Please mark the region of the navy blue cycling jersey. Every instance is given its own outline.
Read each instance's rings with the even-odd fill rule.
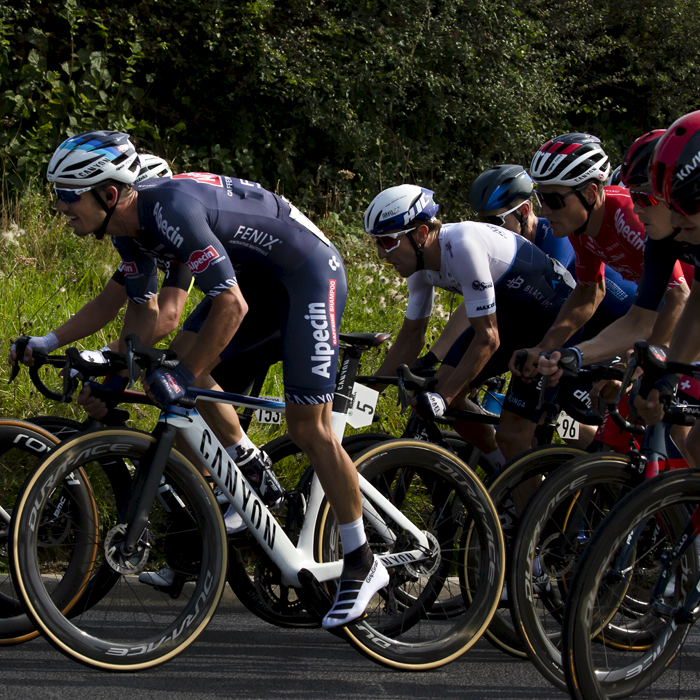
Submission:
[[[186,173],[167,178],[150,180],[136,186],[140,229],[137,237],[113,237],[112,241],[121,256],[127,295],[134,303],[142,303],[157,293],[156,267],[169,261],[183,262],[194,276],[198,287],[211,298],[238,284],[233,266],[245,269],[248,277],[264,287],[272,281],[280,282],[285,298],[279,301],[286,311],[282,324],[285,392],[289,402],[316,404],[332,401],[338,353],[338,330],[346,298],[347,286],[343,262],[338,252],[324,234],[293,205],[254,182],[210,173]]]
[[[158,268],[163,270],[164,276],[161,286],[161,290],[167,288],[176,288],[185,291],[189,291],[192,283],[192,275],[186,265],[172,261],[166,261],[163,265],[163,261],[157,260]],[[121,286],[126,286],[123,261],[114,273],[111,279]]]
[[[605,270],[606,293],[601,305],[615,316],[619,317],[625,314],[632,305],[637,291],[637,284],[633,281],[624,279],[621,274],[606,265]],[[575,252],[568,238],[559,238],[555,237],[547,220],[539,217],[534,241],[535,245],[552,258],[556,259],[566,267],[575,279]]]

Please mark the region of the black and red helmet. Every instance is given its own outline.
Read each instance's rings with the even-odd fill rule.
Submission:
[[[649,184],[649,168],[654,151],[662,136],[666,133],[666,129],[656,129],[647,133],[635,140],[628,150],[621,166],[620,177],[622,185],[628,188],[633,187],[642,187]]]
[[[679,205],[681,210],[694,213],[700,206],[700,110],[685,115],[672,124],[657,144],[650,166],[650,180],[653,193],[667,202]]]

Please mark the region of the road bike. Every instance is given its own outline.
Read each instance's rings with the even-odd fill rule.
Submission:
[[[342,568],[334,524],[317,479],[313,477],[296,545],[247,482],[194,409],[195,398],[283,410],[278,402],[193,389],[189,397],[166,408],[153,434],[120,428],[109,428],[78,436],[61,445],[30,474],[16,505],[11,536],[12,576],[32,619],[55,647],[84,664],[110,670],[138,670],[166,661],[193,642],[212,617],[225,583],[227,544],[222,518],[211,489],[200,471],[172,447],[176,433],[197,454],[213,479],[244,519],[249,531],[279,570],[282,584],[295,588],[306,609],[320,617],[330,606],[332,587]],[[396,668],[431,669],[457,657],[477,640],[495,609],[503,573],[502,537],[496,514],[479,479],[448,451],[424,442],[400,440],[375,447],[358,461],[365,523],[371,547],[390,570],[391,584],[371,603],[366,617],[340,633],[369,658]],[[36,527],[63,475],[80,467],[84,470],[101,508],[88,529],[78,522],[74,527],[98,533],[94,559],[67,553],[64,568],[47,572],[36,557]],[[451,586],[462,586],[467,577],[480,581],[474,599],[459,616],[436,619],[427,614]],[[94,594],[79,615],[65,616],[50,596],[56,581],[66,582],[66,570],[77,557],[79,574],[69,580],[77,596],[92,588]],[[111,491],[101,462],[107,456],[118,456],[133,474],[129,495],[120,501]],[[176,570],[175,584],[164,591],[138,582],[139,573],[165,564]],[[138,347],[134,340],[132,357],[152,371],[164,354]],[[472,549],[462,547],[463,532],[474,529]]]

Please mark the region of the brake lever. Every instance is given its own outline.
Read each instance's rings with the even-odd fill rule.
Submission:
[[[135,385],[136,381],[135,376],[140,376],[140,368],[136,362],[135,356],[132,343],[131,338],[127,336],[126,341],[127,351],[126,356],[129,380],[127,389],[131,389]]]
[[[398,381],[397,385],[398,389],[398,395],[397,404],[401,406],[401,411],[399,412],[403,415],[409,406],[410,405],[410,401],[408,397],[408,393],[405,386],[405,381],[402,373],[399,369],[398,374]]]
[[[10,379],[8,380],[8,384],[12,383],[16,378],[20,371],[20,358],[22,358],[27,347],[29,340],[29,336],[21,336],[14,341],[16,356],[16,362],[12,367]]]

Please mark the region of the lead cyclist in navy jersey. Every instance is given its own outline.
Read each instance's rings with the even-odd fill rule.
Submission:
[[[183,334],[176,350],[181,361],[173,370],[158,369],[145,379],[151,394],[162,405],[183,397],[189,385],[217,388],[210,372],[235,349],[235,335],[248,310],[234,271],[234,262],[253,276],[264,290],[269,284],[280,290],[277,313],[280,309],[287,425],[292,439],[305,452],[317,473],[339,523],[344,552],[344,566],[335,603],[322,622],[324,627],[345,625],[361,616],[372,595],[389,582],[387,570],[371,553],[364,532],[357,473],[331,427],[331,412],[338,355],[338,332],[346,298],[346,278],[342,259],[333,245],[296,207],[254,182],[210,173],[188,173],[132,186],[138,172],[137,155],[126,134],[99,130],[70,138],[58,147],[49,164],[47,176],[59,198],[57,210],[65,215],[77,236],[108,234],[122,258],[126,291],[135,308],[135,331],[149,343],[155,321],[145,302],[156,293],[155,265],[171,261],[187,264],[199,287],[211,300],[198,322],[198,332]],[[244,467],[261,455],[242,431],[235,410],[226,404],[208,402],[199,410],[247,477],[261,471]],[[277,492],[253,481],[263,496],[277,497]]]

